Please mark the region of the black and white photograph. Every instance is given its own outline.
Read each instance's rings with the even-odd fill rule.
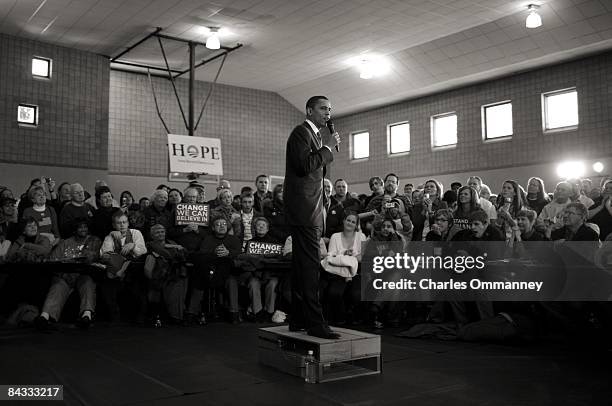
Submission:
[[[0,404],[60,404],[72,406],[308,405],[607,406],[612,400],[612,0],[0,0]]]

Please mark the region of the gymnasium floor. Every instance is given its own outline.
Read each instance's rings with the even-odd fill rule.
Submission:
[[[609,405],[612,401],[612,352],[595,350],[583,344],[541,343],[521,347],[399,338],[392,335],[399,330],[384,330],[382,340],[383,374],[315,385],[305,384],[302,380],[259,365],[257,360],[255,324],[232,325],[221,322],[193,328],[167,327],[156,329],[127,325],[111,326],[99,323],[87,331],[80,331],[67,324],[61,325],[61,331],[46,334],[27,329],[0,331],[0,384],[64,384],[64,404],[71,405],[255,405],[466,405]]]

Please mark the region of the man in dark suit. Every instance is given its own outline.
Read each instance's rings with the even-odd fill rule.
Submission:
[[[320,260],[319,241],[324,231],[325,214],[323,192],[323,181],[326,171],[326,165],[333,161],[333,151],[340,141],[338,133],[330,134],[328,130],[319,131],[331,117],[331,104],[325,96],[313,96],[306,102],[306,120],[292,131],[287,142],[286,155],[286,169],[284,183],[285,212],[287,223],[291,229],[293,257],[292,262],[292,308],[289,329],[294,332],[305,328],[309,335],[330,339],[339,338],[339,334],[332,331],[327,324],[322,314],[322,309],[319,299],[319,274]]]

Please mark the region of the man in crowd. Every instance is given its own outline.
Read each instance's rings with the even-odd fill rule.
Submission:
[[[273,194],[269,191],[270,183],[270,179],[268,175],[264,174],[261,174],[257,176],[255,184],[256,186],[256,192],[254,196],[254,210],[262,214],[263,210],[263,206],[262,204],[265,199],[271,199]]]
[[[124,288],[126,284],[131,293],[138,302],[138,307],[136,316],[137,320],[144,319],[146,302],[144,294],[142,267],[137,264],[132,264],[132,260],[144,255],[147,251],[144,239],[140,231],[129,228],[128,217],[121,211],[115,214],[112,219],[114,230],[104,240],[100,252],[101,262],[107,265],[106,277],[102,282],[102,290],[106,304],[109,309],[109,316],[111,321],[118,321],[120,314],[118,303],[118,295],[120,290]]]
[[[407,214],[410,216],[412,215],[412,203],[408,196],[398,194],[397,192],[399,187],[400,181],[399,177],[393,173],[385,175],[384,184],[384,194],[371,199],[365,211],[369,213],[372,217],[383,212],[383,203],[392,200],[399,202],[399,212],[400,216]]]
[[[71,201],[65,204],[60,214],[59,219],[60,236],[63,238],[68,238],[72,235],[74,228],[74,220],[77,219],[86,218],[91,222],[95,210],[92,206],[85,202],[85,193],[83,188],[79,183],[71,184]]]
[[[334,185],[335,193],[333,197],[337,202],[341,204],[344,210],[348,210],[356,212],[360,210],[361,204],[358,199],[355,199],[348,191],[348,186],[347,182],[343,179],[337,179]]]
[[[255,198],[252,193],[246,193],[241,195],[241,209],[239,213],[240,216],[239,231],[236,236],[242,241],[243,248],[247,242],[251,240],[253,236],[252,231],[253,219],[259,217],[263,217],[262,213],[254,209],[254,204]]]
[[[324,180],[324,204],[326,216],[324,240],[326,244],[329,243],[329,239],[333,233],[341,232],[343,228],[343,217],[344,209],[341,203],[336,200],[334,196],[332,196],[332,182],[326,178]]]

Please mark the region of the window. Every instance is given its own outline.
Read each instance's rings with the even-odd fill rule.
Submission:
[[[542,94],[543,116],[543,123],[544,131],[557,130],[564,130],[575,129],[578,125],[579,121],[578,116],[578,103],[577,92],[575,88],[567,89]]]
[[[366,131],[351,133],[351,142],[352,158],[353,160],[368,158],[369,156],[369,132]]]
[[[388,154],[396,154],[405,153],[410,151],[410,124],[406,122],[405,122],[388,125],[387,129],[388,139]]]
[[[482,107],[483,135],[483,140],[489,140],[513,136],[512,110],[512,104],[509,100],[504,102],[488,105]]]
[[[452,146],[457,144],[457,115],[454,113],[447,113],[431,117],[431,127],[432,147],[435,148]]]
[[[51,76],[51,59],[44,58],[40,57],[33,57],[32,62],[32,76],[39,78],[45,78],[49,79]]]
[[[25,104],[18,104],[18,124],[21,124],[31,126],[36,126],[38,123],[38,106]]]

